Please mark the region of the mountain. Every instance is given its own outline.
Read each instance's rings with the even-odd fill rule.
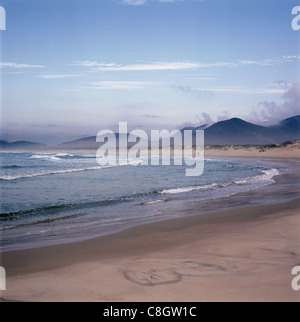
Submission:
[[[294,140],[299,139],[300,135],[300,116],[296,116],[284,120],[279,123],[278,125],[270,127],[269,128],[273,133],[274,138],[278,140],[277,141],[278,143],[280,138],[281,142]]]
[[[229,120],[216,123],[207,129],[205,131],[205,141],[206,145],[228,145],[263,144],[268,144],[274,142],[268,138],[269,130],[265,127],[253,124],[237,118],[234,118]]]
[[[280,143],[300,139],[300,116],[295,116],[282,121],[277,125],[267,127],[250,123],[238,118],[234,118],[224,121],[216,123],[206,129],[205,130],[205,145],[262,145]],[[200,128],[192,128],[193,132]],[[195,144],[194,140],[193,144]]]
[[[98,149],[103,143],[96,142],[96,136],[92,136],[92,137],[83,138],[73,141],[63,143],[56,146],[56,148],[61,149],[75,150],[78,149],[83,150],[87,150],[92,149],[90,150]],[[117,146],[118,148],[119,134],[119,133],[116,133]],[[128,143],[128,148],[136,144],[134,143]],[[127,139],[129,135],[130,134],[127,134]]]
[[[19,151],[38,150],[44,150],[48,148],[48,146],[47,145],[33,142],[21,141],[14,142],[10,143],[2,140],[0,140],[0,150],[10,151],[21,150]]]
[[[99,148],[99,143],[96,142],[96,136],[92,136],[90,137],[83,138],[76,140],[72,141],[63,143],[56,146],[57,148],[62,149],[95,149]]]
[[[280,143],[300,139],[300,116],[296,116],[291,118],[283,120],[277,125],[268,127],[250,123],[238,118],[234,118],[216,123],[210,126],[204,124],[197,127],[186,127],[181,130],[182,134],[186,130],[190,130],[195,131],[204,129],[205,133],[205,145],[263,145]],[[102,144],[95,141],[97,137],[93,136],[61,144],[55,147],[61,149],[97,149]],[[116,136],[118,142],[119,135],[117,132]],[[130,146],[129,147],[135,144],[133,143],[127,145]],[[194,136],[193,144],[195,144],[195,138]]]
[[[188,130],[204,130],[210,126],[208,124],[204,124],[202,125],[201,125],[197,127],[186,127],[181,130],[181,131]]]
[[[281,143],[300,139],[300,116],[296,116],[283,120],[276,125],[270,126],[263,126],[250,123],[238,118],[234,118],[216,123],[210,126],[204,124],[197,127],[186,127],[181,130],[182,134],[186,130],[190,130],[194,131],[204,129],[205,133],[205,145],[264,145]],[[24,141],[19,141],[11,143],[1,140],[0,141],[0,150],[5,151],[30,151],[55,149],[58,150],[97,150],[102,144],[96,141],[96,136],[92,136],[60,144],[55,147],[50,147],[44,144]],[[117,143],[119,139],[119,134],[116,132]],[[128,147],[135,145],[135,143],[129,143]],[[194,136],[193,144],[195,144],[195,134]]]

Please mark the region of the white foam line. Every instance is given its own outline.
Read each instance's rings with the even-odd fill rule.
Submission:
[[[264,182],[267,184],[276,182],[273,180],[274,176],[276,176],[280,174],[280,172],[276,169],[272,169],[270,170],[261,170],[262,175],[257,176],[243,179],[236,181],[232,182],[235,184],[240,185],[245,185],[252,184],[260,182]]]
[[[32,159],[43,159],[55,161],[59,161],[60,159],[52,155],[33,155],[27,158]]]
[[[82,168],[78,169],[74,169],[58,170],[41,172],[37,173],[20,175],[14,176],[10,176],[0,177],[0,179],[5,180],[9,180],[7,181],[13,180],[25,178],[30,178],[42,176],[57,174],[61,174],[77,172],[88,171],[95,170],[99,170],[103,168],[104,167],[98,166],[96,167]]]
[[[257,183],[264,183],[264,185],[267,185],[276,182],[272,179],[276,176],[280,174],[280,172],[276,169],[272,169],[270,170],[263,170],[261,171],[262,175],[251,177],[246,178],[231,182],[233,183],[231,184],[237,185],[249,185]],[[215,189],[218,187],[226,187],[230,185],[230,184],[220,184],[212,183],[214,184],[199,186],[189,187],[164,190],[159,193],[164,194],[177,194],[186,193],[194,191],[201,190]]]
[[[150,205],[164,203],[168,200],[165,199],[160,199],[162,200],[157,200],[141,203],[144,205]]]
[[[218,186],[216,183],[213,183],[213,184],[201,186],[188,187],[184,188],[178,188],[166,190],[161,191],[160,193],[163,194],[174,194],[185,193],[194,191],[201,190],[213,189]]]

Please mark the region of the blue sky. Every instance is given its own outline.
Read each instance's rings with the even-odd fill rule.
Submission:
[[[297,1],[289,0],[113,0],[0,0],[0,5],[6,9],[7,31],[1,31],[1,78],[2,82],[1,101],[1,138],[8,140],[30,140],[51,143],[57,143],[88,135],[95,135],[100,130],[108,128],[116,129],[119,121],[127,121],[130,129],[173,129],[189,124],[209,123],[233,117],[240,117],[256,123],[275,123],[279,120],[300,113],[299,64],[300,60],[299,43],[300,31],[295,31],[290,27],[293,17],[291,12]]]

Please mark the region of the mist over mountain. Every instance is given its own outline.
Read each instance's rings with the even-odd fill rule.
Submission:
[[[92,137],[83,138],[76,140],[68,142],[63,143],[56,146],[56,148],[61,149],[97,149],[104,143],[96,142],[96,136],[90,136]],[[118,147],[119,137],[119,133],[116,133],[116,141]],[[136,142],[132,143],[128,143],[128,147],[130,147],[136,144]],[[129,135],[130,134],[127,134],[127,140]]]
[[[0,150],[15,151],[22,151],[33,150],[31,151],[39,150],[43,150],[48,148],[48,146],[44,144],[32,142],[22,141],[18,141],[10,143],[2,140],[0,140]]]
[[[263,126],[250,123],[238,118],[234,118],[224,121],[218,122],[210,126],[206,124],[200,125],[196,127],[186,127],[181,130],[182,134],[186,130],[190,130],[194,132],[193,140],[193,144],[195,144],[195,136],[196,130],[205,130],[205,145],[263,145],[281,143],[300,139],[300,116],[295,116],[284,120],[276,125],[270,126]],[[63,143],[53,147],[42,144],[32,142],[20,141],[9,143],[5,141],[0,141],[0,149],[3,151],[17,151],[56,150],[94,150],[99,148],[103,143],[96,142],[96,136],[92,136],[68,142]],[[116,132],[116,140],[119,141],[119,134]],[[135,145],[135,143],[129,143],[128,147]]]
[[[282,121],[277,125],[267,127],[250,123],[238,118],[232,118],[232,119],[216,123],[205,130],[205,145],[260,145],[280,143],[287,141],[295,140],[300,138],[300,116],[295,116]]]
[[[209,126],[208,124],[204,124],[196,127],[193,127],[189,126],[182,129],[181,130],[181,131],[190,130],[204,130],[208,128]]]
[[[96,149],[99,147],[99,143],[97,142],[96,141],[96,136],[90,136],[92,137],[88,137],[79,139],[73,141],[65,142],[56,146],[57,148],[62,149],[82,149],[87,148]]]

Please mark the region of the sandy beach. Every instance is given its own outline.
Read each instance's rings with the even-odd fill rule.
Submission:
[[[292,157],[294,159],[300,159],[300,140],[295,140],[297,141],[287,142],[282,144],[278,144],[259,146],[252,145],[246,146],[206,146],[205,150],[205,154],[211,156],[228,156],[232,157],[263,158],[267,158],[288,159]]]
[[[203,302],[300,302],[300,46],[300,2],[281,0],[206,1],[202,0],[151,0],[53,1],[3,0],[0,4],[0,103],[0,302],[97,302],[97,307],[108,307],[110,312],[96,313],[96,318],[119,317],[134,319],[139,316],[164,317],[194,317],[188,303],[196,303],[198,317]],[[139,308],[134,302],[145,302],[150,310],[127,310],[129,306]],[[165,312],[163,308],[171,306],[182,309]],[[166,302],[160,311],[155,303]],[[124,308],[118,311],[116,301]]]
[[[137,301],[300,301],[300,293],[295,291],[291,287],[293,267],[300,265],[300,198],[294,198],[290,201],[265,205],[238,206],[232,209],[138,226],[116,234],[76,243],[33,249],[2,253],[1,264],[7,271],[7,290],[1,294],[2,301],[120,301],[124,302]]]

